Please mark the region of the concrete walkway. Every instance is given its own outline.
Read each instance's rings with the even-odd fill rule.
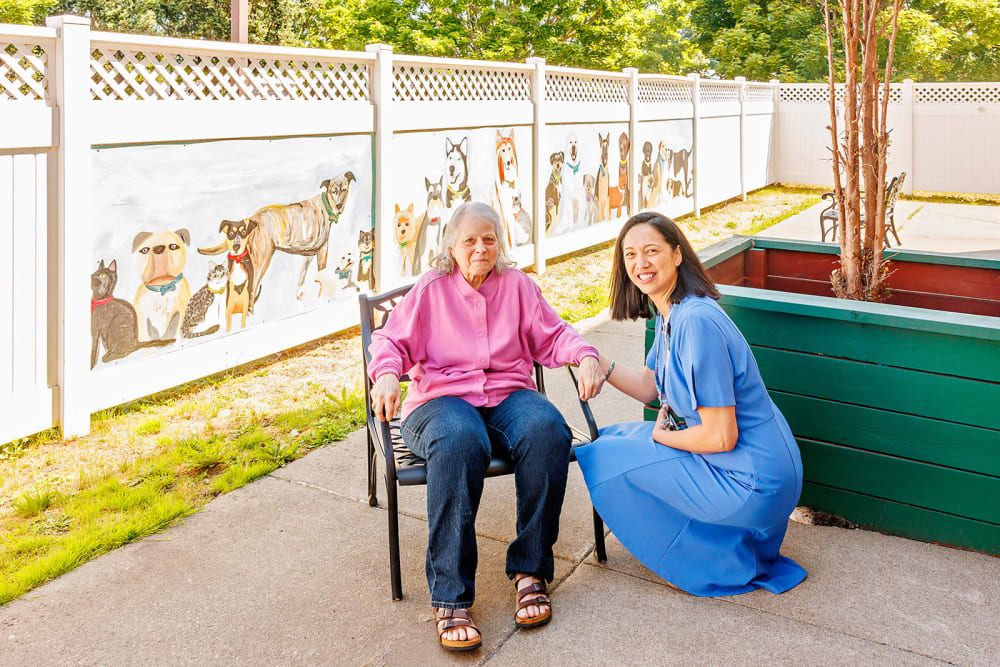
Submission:
[[[342,442],[323,448],[253,484],[219,498],[180,525],[91,562],[0,609],[0,665],[125,664],[409,665],[450,663],[503,665],[710,664],[996,664],[1000,655],[1000,558],[866,532],[791,524],[783,551],[810,571],[806,582],[780,597],[761,591],[731,598],[699,599],[673,590],[639,564],[611,536],[607,564],[595,563],[589,498],[577,466],[572,465],[558,544],[553,622],[538,631],[517,631],[513,624],[514,590],[503,574],[505,549],[514,534],[514,492],[511,478],[488,480],[477,527],[479,536],[478,599],[474,610],[485,637],[484,648],[469,655],[446,654],[437,647],[423,569],[427,525],[424,488],[400,489],[404,601],[390,602],[385,509],[368,507],[365,497],[364,434],[358,431]],[[586,337],[623,363],[638,367],[642,360],[642,325],[598,322]],[[610,388],[593,402],[600,423],[640,418],[639,407]],[[573,423],[581,423],[572,388],[563,372],[549,372],[549,394]]]
[[[904,201],[898,202],[895,208],[895,223],[901,242],[900,248],[947,253],[968,253],[987,258],[1000,259],[1000,206],[987,206]],[[823,201],[757,235],[768,237],[820,241],[819,214],[828,206],[828,202]],[[889,239],[895,246],[895,238]]]

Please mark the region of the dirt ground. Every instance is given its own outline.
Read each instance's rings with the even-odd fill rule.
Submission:
[[[339,395],[343,389],[358,390],[363,384],[359,330],[355,328],[288,350],[222,374],[93,416],[91,435],[66,441],[51,433],[23,441],[16,447],[5,445],[0,458],[0,518],[13,512],[12,501],[27,490],[46,489],[70,493],[88,480],[161,452],[173,439],[236,428],[253,416],[268,416],[302,408],[318,400],[328,392]],[[704,212],[699,220],[689,216],[678,221],[697,250],[734,234],[755,233],[819,198],[814,189],[770,187],[751,194],[747,202],[735,201]],[[606,290],[611,262],[611,243],[551,261],[543,275],[532,274],[548,300],[558,311],[579,306],[589,293]]]

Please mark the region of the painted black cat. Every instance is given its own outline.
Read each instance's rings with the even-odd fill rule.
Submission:
[[[99,349],[102,344],[106,352],[100,360],[107,362],[122,358],[140,348],[149,347],[160,347],[173,343],[175,339],[152,340],[144,342],[138,340],[138,319],[133,305],[127,301],[112,296],[117,282],[117,268],[115,259],[106,268],[102,259],[97,269],[91,276],[92,297],[91,302],[92,319],[91,326],[92,340],[91,369],[96,365]]]

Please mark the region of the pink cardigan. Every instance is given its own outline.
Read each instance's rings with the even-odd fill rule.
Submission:
[[[586,342],[544,299],[538,286],[523,272],[513,268],[491,274],[476,291],[457,270],[446,274],[433,270],[424,273],[391,313],[385,326],[373,333],[369,349],[372,358],[368,371],[373,381],[387,373],[409,373],[412,380],[402,410],[404,420],[417,406],[438,397],[451,396],[462,398],[474,406],[494,407],[516,390],[535,389],[532,360],[551,368],[570,363],[578,363],[587,356],[599,357],[597,349]]]

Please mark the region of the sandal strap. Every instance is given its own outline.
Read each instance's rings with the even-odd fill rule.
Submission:
[[[551,600],[546,594],[539,594],[535,595],[523,596],[518,603],[518,611],[532,605],[551,605]]]
[[[439,638],[446,632],[451,629],[458,627],[468,627],[474,630],[481,635],[481,632],[472,619],[470,613],[465,609],[435,608],[435,617],[437,634]]]
[[[546,593],[546,587],[539,583],[535,582],[523,588],[517,588],[518,595],[524,595],[530,593]]]
[[[471,620],[471,614],[467,609],[463,608],[454,609],[450,608],[435,608],[436,619],[441,620],[451,618],[458,618]]]

